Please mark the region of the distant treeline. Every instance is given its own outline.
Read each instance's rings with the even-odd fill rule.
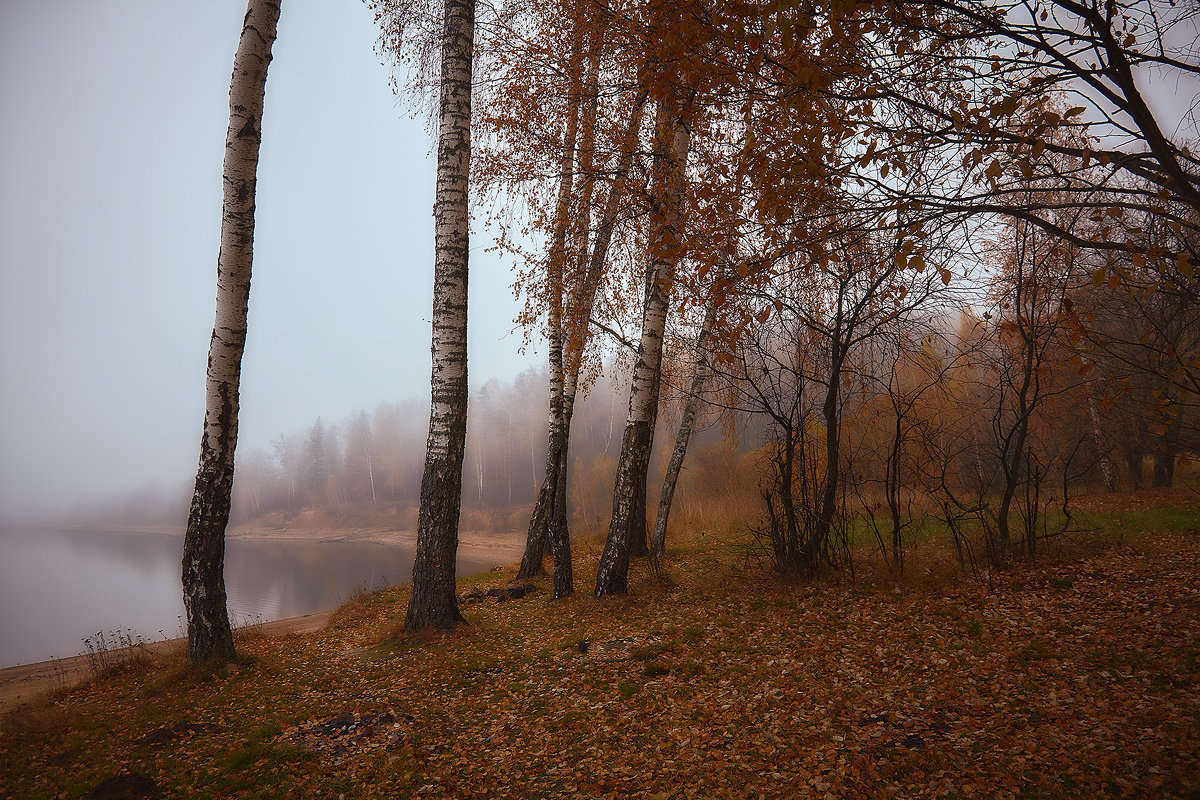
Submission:
[[[412,399],[380,403],[371,411],[361,410],[336,423],[319,418],[305,430],[278,433],[266,447],[248,448],[238,454],[231,524],[239,525],[415,528],[420,483],[425,454],[428,401]],[[464,529],[524,530],[544,472],[547,447],[547,370],[528,369],[509,381],[491,380],[472,393],[463,489]],[[607,522],[613,478],[625,418],[628,388],[618,370],[612,368],[598,378],[576,410],[572,441],[570,508],[573,525],[595,530]],[[183,525],[191,490],[184,481],[169,487],[151,483],[125,496],[77,508],[71,515],[81,521],[101,521],[133,525]],[[736,434],[730,425],[715,425],[716,415],[711,413],[696,436],[694,469],[701,481],[727,484],[732,460],[754,447],[748,424]],[[651,487],[660,482],[670,442],[663,436],[652,465]],[[686,507],[690,483],[686,479],[680,489],[680,503]],[[677,408],[664,408],[663,424],[669,427]],[[708,469],[705,458],[716,462]]]
[[[267,448],[254,448],[238,456],[233,513],[234,524],[265,524],[284,527],[303,515],[306,525],[415,527],[428,421],[428,404],[411,399],[397,403],[382,402],[371,412],[357,411],[341,422],[330,424],[319,418],[307,430],[279,434]],[[463,485],[464,529],[524,530],[540,484],[546,463],[548,374],[544,368],[525,370],[509,382],[492,379],[471,394]],[[572,441],[570,508],[574,525],[593,530],[607,521],[613,479],[626,412],[627,388],[613,369],[597,380],[576,410]],[[698,434],[698,447],[744,452],[752,445],[742,436],[727,436],[731,429],[711,426]],[[650,484],[661,480],[669,438],[662,438]]]

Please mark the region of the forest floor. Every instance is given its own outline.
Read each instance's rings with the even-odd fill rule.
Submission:
[[[89,680],[9,711],[0,728],[0,797],[651,797],[1200,797],[1200,505],[1195,495],[1158,498],[1146,503],[1097,500],[1090,514],[1094,530],[1057,542],[1035,562],[983,577],[958,569],[946,543],[925,542],[909,557],[904,579],[892,578],[865,550],[854,573],[806,583],[775,578],[756,543],[741,534],[694,533],[675,542],[659,572],[635,562],[629,598],[594,601],[589,593],[601,542],[587,536],[577,541],[577,596],[550,602],[548,579],[524,598],[464,604],[468,625],[449,635],[393,639],[408,597],[404,587],[363,595],[337,611],[322,631],[282,634],[254,628],[239,632],[240,663],[191,672],[178,652],[137,655]],[[514,567],[460,582],[460,588],[509,586]]]

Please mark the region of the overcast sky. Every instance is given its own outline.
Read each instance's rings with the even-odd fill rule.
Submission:
[[[81,496],[100,498],[158,480],[169,487],[185,481],[195,470],[202,419],[205,360],[213,321],[223,153],[231,69],[246,0],[1,0],[0,16],[0,514],[69,507]],[[342,420],[351,410],[428,393],[434,167],[425,123],[396,102],[376,51],[373,17],[361,0],[285,0],[268,81],[259,180],[250,330],[243,371],[240,447],[266,446],[277,433],[301,430],[321,415],[328,424]],[[469,353],[472,386],[494,377],[506,379],[538,360],[519,355],[508,266],[484,251],[490,240],[476,234],[472,256]]]

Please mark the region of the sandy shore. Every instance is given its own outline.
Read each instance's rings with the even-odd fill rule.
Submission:
[[[90,677],[89,656],[84,655],[0,669],[0,713],[42,694],[75,685]],[[227,538],[343,542],[366,542],[416,547],[416,532],[380,529],[285,529],[237,528],[227,531]],[[490,561],[496,564],[518,563],[523,553],[524,535],[512,533],[465,532],[460,534],[458,553],[460,558],[472,561]],[[323,629],[333,611],[263,623],[262,631],[269,634],[306,633]],[[182,529],[167,527],[79,527],[76,532],[88,531],[155,534],[182,536]],[[177,639],[152,643],[145,646],[152,654],[185,647],[184,639]]]
[[[383,528],[358,528],[354,529],[289,527],[283,528],[235,527],[227,531],[227,539],[285,540],[336,542],[359,542],[397,545],[415,548],[417,536],[416,530],[398,530]],[[517,563],[521,558],[525,541],[525,532],[463,531],[459,535],[458,557],[473,561],[490,560],[498,564]],[[73,526],[61,529],[68,532],[138,533],[183,536],[183,528],[166,526]]]
[[[294,540],[337,542],[364,542],[407,546],[415,549],[417,537],[416,531],[403,531],[384,529],[291,529],[234,528],[227,533],[229,539]],[[460,559],[475,560],[491,560],[498,564],[514,563],[520,561],[525,543],[525,533],[495,533],[483,531],[460,532],[457,552]]]

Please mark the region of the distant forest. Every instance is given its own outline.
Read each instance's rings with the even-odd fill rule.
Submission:
[[[1021,432],[1025,475],[1018,505],[1038,515],[1068,507],[1073,494],[1174,484],[1178,466],[1200,448],[1200,415],[1188,396],[1177,397],[1160,359],[1139,359],[1148,346],[1137,340],[1121,344],[1119,323],[1146,326],[1145,315],[1158,313],[1154,327],[1186,338],[1197,333],[1166,304],[1103,316],[1111,331],[1103,349],[1086,345],[1067,326],[1040,334],[1035,402],[1020,410],[1021,361],[1013,359],[1012,335],[971,310],[929,318],[921,326],[897,327],[859,347],[839,402],[845,483],[838,496],[849,517],[869,520],[885,546],[912,536],[927,514],[949,521],[969,519],[971,498],[993,497],[1004,488],[1007,451]],[[341,421],[316,420],[307,429],[280,433],[268,444],[238,454],[232,524],[259,527],[415,529],[428,419],[428,402],[409,399],[355,412]],[[814,345],[800,336],[790,348],[748,346],[716,361],[702,391],[699,418],[675,499],[672,526],[729,523],[755,527],[779,511],[780,426],[789,427],[794,445],[793,505],[804,508],[825,469],[821,457],[820,374],[806,374],[800,361],[786,365],[786,350]],[[548,372],[543,368],[526,370],[510,381],[491,380],[471,393],[461,530],[525,531],[546,464]],[[627,406],[628,369],[619,361],[607,363],[576,408],[572,431],[568,507],[572,532],[600,532],[607,523]],[[692,355],[687,327],[679,327],[668,346],[665,391],[648,482],[648,495],[656,500],[687,391],[682,388]],[[133,525],[183,525],[188,489],[182,483],[169,492],[153,485],[103,506],[80,509],[76,517]],[[756,381],[753,363],[772,351],[774,379]],[[1088,297],[1113,297],[1085,282],[1074,290],[1079,308]],[[781,374],[795,385],[776,386]]]
[[[309,527],[415,529],[428,419],[428,400],[409,399],[377,404],[372,411],[361,410],[340,421],[318,418],[307,429],[280,433],[265,447],[250,448],[238,455],[231,524],[272,528]],[[547,370],[528,369],[509,381],[491,380],[471,393],[468,439],[463,478],[464,530],[524,531],[544,473],[547,448]],[[582,531],[597,530],[607,522],[613,479],[625,418],[628,387],[615,368],[600,377],[576,408],[572,440],[570,509],[572,525]],[[729,482],[739,458],[755,447],[753,419],[744,415],[722,415],[710,408],[693,440],[694,455],[676,496],[682,518],[687,518],[692,499],[726,497],[754,488]],[[153,484],[107,503],[79,507],[71,516],[79,520],[134,525],[180,525],[186,518],[190,488],[182,480],[177,487]],[[652,490],[660,482],[671,444],[665,435],[656,449],[650,480]],[[663,409],[662,424],[668,428],[677,421],[679,402]]]

